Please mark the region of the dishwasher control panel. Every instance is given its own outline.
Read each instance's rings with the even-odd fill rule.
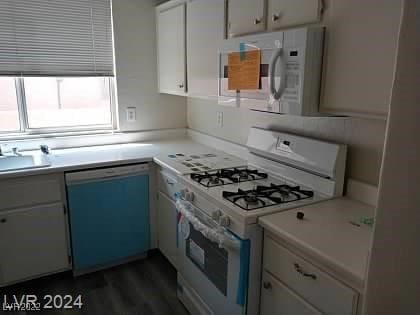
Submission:
[[[140,164],[127,165],[121,166],[92,169],[82,171],[70,172],[65,174],[66,183],[76,182],[93,179],[113,177],[143,173],[147,173],[149,168],[148,163],[144,163]]]

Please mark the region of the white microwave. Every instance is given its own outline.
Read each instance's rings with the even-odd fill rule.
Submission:
[[[318,114],[321,80],[324,27],[315,26],[247,36],[225,40],[223,46],[219,51],[219,75],[218,100],[219,104],[240,107],[244,107],[256,110],[285,114],[309,116]],[[261,58],[259,76],[259,88],[254,90],[229,90],[229,66],[228,62],[229,54],[237,52],[244,54],[252,50],[260,50]]]

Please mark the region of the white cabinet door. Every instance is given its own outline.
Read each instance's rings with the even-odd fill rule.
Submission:
[[[0,213],[0,251],[1,255],[0,264],[0,284],[4,284],[40,275],[51,273],[69,268],[66,223],[66,217],[61,202],[56,204],[42,205],[29,208],[14,210]]]
[[[185,4],[180,4],[168,9],[157,7],[157,42],[158,64],[159,92],[178,95],[186,95],[186,66],[185,43]],[[147,41],[143,44],[147,45]]]
[[[351,288],[332,277],[311,263],[290,251],[275,241],[271,238],[266,236],[264,240],[264,244],[263,265],[265,270],[267,270],[288,287],[290,288],[300,296],[322,312],[331,315],[350,315],[355,314],[355,310],[358,302],[358,293]]]
[[[176,207],[174,202],[161,192],[159,192],[158,205],[158,246],[161,251],[177,269],[177,226]]]
[[[263,31],[265,28],[265,0],[228,0],[228,33],[229,37],[233,37],[245,34],[253,33]]]
[[[187,3],[187,40],[188,94],[191,97],[197,97],[217,99],[218,93],[218,52],[225,37],[226,32],[225,27],[225,0],[195,0]]]
[[[267,315],[278,314],[287,315],[320,315],[322,314],[288,288],[265,271],[263,273],[261,297],[261,306],[260,315]]]
[[[268,0],[268,30],[274,30],[280,28],[310,23],[318,22],[321,16],[322,4],[322,0]]]

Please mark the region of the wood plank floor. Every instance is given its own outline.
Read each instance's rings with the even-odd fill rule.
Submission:
[[[157,251],[151,251],[148,258],[89,274],[75,277],[69,272],[34,280],[0,289],[0,301],[3,301],[3,294],[9,295],[16,294],[22,297],[22,294],[35,294],[40,299],[46,294],[57,295],[70,294],[74,296],[81,294],[84,305],[81,310],[44,310],[33,314],[60,314],[119,315],[185,315],[189,314],[176,295],[176,271],[161,253]],[[24,312],[4,312],[4,314],[27,314]]]

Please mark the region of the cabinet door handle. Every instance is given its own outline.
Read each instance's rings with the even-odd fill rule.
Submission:
[[[294,262],[294,267],[297,272],[303,276],[306,277],[313,278],[311,279],[316,280],[317,278],[318,277],[314,274],[304,272],[302,268],[301,268],[299,264],[295,263]]]
[[[260,18],[255,18],[254,20],[254,24],[257,25],[261,23],[262,19]]]
[[[263,285],[264,289],[269,290],[273,289],[272,288],[272,286],[270,282],[266,281],[262,283],[264,284]]]
[[[272,17],[272,21],[275,22],[279,20],[280,16],[279,14],[273,14]]]
[[[170,185],[174,185],[174,183],[169,181],[170,180],[166,179],[166,183]]]
[[[7,221],[7,219],[5,218],[3,218],[1,219],[0,220],[1,223],[6,223]]]

